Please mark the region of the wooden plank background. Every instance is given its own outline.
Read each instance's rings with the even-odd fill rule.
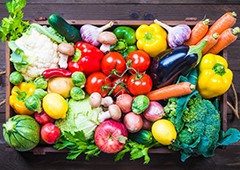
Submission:
[[[42,16],[47,17],[53,13],[57,13],[66,19],[85,20],[152,20],[156,18],[160,20],[183,20],[188,17],[195,17],[199,20],[205,17],[215,20],[228,11],[234,11],[238,13],[238,20],[235,26],[240,26],[240,0],[160,0],[120,0],[40,0],[29,0],[24,10],[25,15],[24,19],[29,20]],[[6,145],[2,136],[2,123],[5,122],[5,107],[3,104],[0,108],[0,169],[6,170],[23,169],[111,169],[152,169],[201,169],[205,168],[210,169],[240,169],[240,144],[232,145],[223,150],[217,150],[216,155],[208,159],[200,157],[194,158],[190,158],[185,164],[179,161],[179,154],[150,154],[152,160],[149,165],[143,165],[143,160],[129,161],[127,157],[122,161],[115,163],[111,155],[102,154],[98,158],[94,158],[89,161],[85,161],[84,157],[80,157],[75,161],[65,161],[66,153],[59,154],[33,155],[30,153],[21,153],[11,150],[6,152]],[[228,48],[229,67],[234,71],[234,82],[239,96],[240,90],[240,39],[239,39]],[[0,41],[0,71],[5,70],[5,44]],[[235,119],[230,109],[228,112],[228,127],[235,127],[240,129],[240,121]],[[5,100],[5,76],[0,76],[0,101]],[[3,0],[0,1],[0,20],[8,15]],[[232,100],[231,89],[229,92],[229,100]]]

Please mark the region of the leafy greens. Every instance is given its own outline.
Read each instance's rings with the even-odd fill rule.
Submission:
[[[6,17],[2,19],[2,24],[0,27],[0,37],[2,41],[11,40],[15,40],[20,37],[25,30],[29,27],[29,22],[27,21],[23,21],[23,17],[24,15],[22,10],[26,5],[26,0],[11,0],[10,2],[6,2],[5,4],[7,9],[9,13],[9,17],[8,18]]]

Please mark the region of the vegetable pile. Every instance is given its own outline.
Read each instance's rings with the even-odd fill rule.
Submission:
[[[8,45],[11,50],[10,60],[14,67],[14,71],[10,74],[9,79],[13,86],[9,100],[10,105],[16,115],[10,118],[3,126],[3,135],[8,145],[18,151],[28,151],[34,149],[39,143],[40,139],[47,144],[58,150],[67,149],[69,153],[67,159],[73,160],[83,153],[87,159],[93,156],[97,156],[102,152],[115,155],[115,161],[123,159],[125,153],[129,153],[131,160],[143,158],[145,163],[149,163],[150,159],[149,154],[149,149],[165,147],[181,153],[181,160],[184,161],[191,156],[201,155],[205,157],[213,156],[215,149],[219,146],[223,146],[240,141],[240,134],[239,130],[231,128],[226,132],[221,131],[221,113],[219,109],[219,98],[231,87],[233,75],[225,58],[221,55],[221,51],[235,41],[240,31],[239,27],[232,28],[236,21],[236,13],[228,12],[221,17],[210,27],[208,19],[199,22],[192,28],[186,24],[176,25],[171,27],[155,19],[151,25],[143,24],[134,29],[130,26],[117,26],[110,22],[101,27],[86,23],[78,28],[71,25],[59,15],[53,14],[48,17],[49,26],[42,26],[36,23],[29,23],[22,20],[23,16],[22,9],[26,4],[26,0],[13,0],[5,4],[11,16],[3,19],[0,29],[0,36],[3,41],[9,40]]]

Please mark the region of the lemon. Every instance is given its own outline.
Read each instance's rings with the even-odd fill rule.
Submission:
[[[165,145],[169,145],[176,139],[177,135],[177,133],[173,124],[168,120],[164,119],[161,119],[157,121],[152,125],[152,132],[153,136],[160,144]]]
[[[68,104],[64,98],[59,94],[55,93],[48,93],[43,99],[43,108],[44,110],[51,118],[56,119],[64,118],[66,117],[66,113],[68,109]]]

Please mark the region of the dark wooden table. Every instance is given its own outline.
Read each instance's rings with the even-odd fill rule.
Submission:
[[[66,19],[87,20],[152,20],[156,18],[160,20],[183,20],[188,17],[195,17],[199,20],[205,17],[215,20],[228,11],[234,11],[238,13],[238,20],[236,25],[240,26],[240,0],[180,0],[151,0],[147,1],[141,0],[133,0],[130,2],[127,0],[43,0],[29,0],[27,5],[24,9],[25,19],[32,20],[40,16],[47,17],[53,13],[59,14]],[[84,160],[83,155],[74,161],[66,161],[66,153],[49,153],[45,155],[34,155],[31,153],[21,153],[11,150],[6,150],[6,145],[2,136],[2,125],[5,120],[5,104],[0,109],[0,170],[12,170],[17,169],[21,170],[28,169],[116,169],[140,169],[203,169],[240,169],[240,143],[229,146],[225,149],[218,149],[215,156],[207,159],[202,157],[192,158],[188,159],[185,163],[180,162],[180,156],[178,153],[174,154],[150,154],[152,161],[147,165],[143,165],[143,160],[129,161],[128,156],[122,161],[118,162],[114,162],[112,155],[101,154],[98,158],[93,158],[89,161]],[[240,88],[240,54],[240,38],[228,48],[228,54],[229,66],[234,72],[234,82],[239,96]],[[5,71],[5,44],[0,41],[0,71]],[[235,127],[240,129],[240,121],[235,119],[230,109],[228,111],[228,127]],[[0,76],[0,101],[5,100],[5,76]],[[4,17],[8,16],[3,0],[0,1],[0,20]],[[230,90],[228,99],[232,101],[232,95]]]

